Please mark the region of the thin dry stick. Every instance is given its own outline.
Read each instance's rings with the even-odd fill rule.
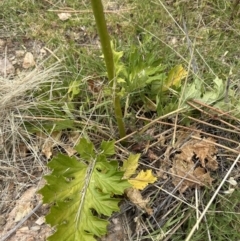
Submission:
[[[189,217],[191,213],[188,213],[181,222],[172,229],[170,235],[169,235],[162,241],[168,241],[172,236],[182,225]]]
[[[205,215],[204,217],[204,221],[206,225],[206,227],[208,238],[209,241],[212,241],[209,228],[207,221],[207,219]],[[203,204],[201,202],[201,204],[203,208]]]
[[[184,108],[183,108],[176,110],[169,113],[163,116],[161,116],[154,120],[151,120],[147,119],[151,122],[147,124],[143,127],[136,131],[135,131],[116,141],[115,144],[116,144],[125,140],[134,135],[138,133],[141,134],[149,128],[154,124],[158,122],[158,120],[160,120],[170,116],[180,111],[184,110]],[[136,118],[140,119],[139,115],[138,117],[137,115]]]
[[[53,51],[46,47],[43,48],[50,53],[50,54],[56,58],[58,62],[61,62],[61,60],[57,57]]]
[[[185,81],[183,87],[183,92],[181,93],[184,93],[187,85],[189,73],[190,73],[191,65],[193,57],[193,50],[191,53],[190,60],[188,64],[187,77],[186,75]],[[174,130],[173,135],[172,142],[173,146],[175,144],[176,134],[177,129],[177,125],[179,114],[181,112],[177,112],[175,119],[174,126]],[[179,110],[181,105],[184,101],[183,100],[183,95],[181,95],[179,99],[178,108]],[[195,41],[194,44],[195,46]]]
[[[187,39],[188,47],[190,51],[190,60],[188,64],[188,69],[183,88],[183,92],[184,94],[187,85],[188,77],[192,65],[193,72],[196,76],[197,74],[197,67],[194,55],[194,51],[196,39],[195,38],[194,43],[193,45],[189,38],[188,33],[185,22],[184,20],[184,31],[181,27],[180,29],[185,33]],[[173,135],[173,142],[172,144],[174,145],[176,137],[177,126],[178,118],[179,113],[177,113],[175,119],[175,123]],[[182,99],[183,95],[181,95],[179,100],[178,107],[179,109],[182,103]],[[173,21],[176,22],[174,18],[173,17]],[[180,27],[179,24],[178,26]]]
[[[14,117],[24,119],[35,120],[52,121],[57,121],[55,122],[60,121],[58,122],[62,121],[64,121],[67,119],[61,118],[52,117],[36,116],[18,115],[14,115]],[[90,124],[94,126],[98,126],[99,128],[99,126],[103,129],[109,129],[108,127],[101,125],[98,124],[93,121],[92,120]],[[72,119],[73,123],[79,124],[86,125],[86,122],[82,121],[73,120]],[[87,121],[88,121],[88,125],[90,121],[85,117],[83,116],[79,116],[83,119]]]
[[[5,235],[0,239],[0,241],[4,241],[8,239],[12,234],[16,232],[19,227],[21,227],[22,224],[33,214],[41,207],[42,203],[40,202],[34,209],[21,220],[18,224]]]
[[[215,108],[204,103],[198,100],[193,99],[190,101],[200,105],[208,108],[222,115],[223,116],[225,116],[229,118],[238,122],[239,124],[239,119],[229,114],[229,112],[224,112],[221,110],[217,108]]]
[[[225,124],[229,126],[232,128],[237,130],[240,131],[240,127],[239,129],[237,126],[232,125],[229,123],[217,117],[213,117],[215,116],[211,114],[206,111],[205,111],[193,104],[189,101],[187,101],[187,104],[198,110],[203,113],[211,117],[212,118],[214,118],[218,120],[224,124]],[[210,106],[206,105],[203,106],[207,108],[208,108],[218,113],[221,113],[221,116],[227,115],[228,117],[228,119],[232,119],[236,121],[236,117],[235,119],[234,116],[230,116],[228,113],[220,111],[219,109],[216,109]],[[237,121],[239,121],[238,119]]]
[[[193,73],[197,75],[198,71],[199,72],[197,63],[195,58],[193,54],[194,52],[195,45],[196,37],[194,41],[194,46],[192,43],[189,37],[188,30],[186,24],[186,22],[183,18],[183,29],[185,33],[188,47],[190,54],[191,57],[192,55],[190,62],[192,67]]]
[[[195,187],[195,197],[196,211],[196,216],[198,221],[199,217],[199,212],[200,214],[199,209],[199,202],[198,193],[198,189],[199,188]],[[199,228],[198,226],[197,229]]]
[[[219,136],[213,134],[207,133],[203,131],[197,129],[193,129],[189,127],[178,125],[178,128],[180,128],[193,132],[200,133],[205,135],[210,136],[217,139],[221,139],[235,144],[238,145],[239,145],[239,142],[237,142],[233,140]],[[170,126],[174,126],[176,124],[165,122],[158,120],[157,123]],[[147,118],[143,117],[138,117],[138,118],[146,121],[151,121]],[[239,154],[239,152],[237,152],[233,149],[231,149],[231,151],[233,150],[233,152]],[[155,142],[154,145],[156,145]],[[152,147],[152,145],[149,146]],[[224,146],[223,147],[224,149]]]
[[[76,14],[81,13],[79,14],[93,13],[92,10],[78,10],[66,9],[62,9],[58,10],[48,9],[50,10],[46,10],[50,12],[63,13],[63,12],[66,13],[71,13],[75,14],[76,12]],[[136,8],[128,8],[124,9],[110,10],[104,10],[104,13],[113,13],[115,14],[121,12],[129,11],[134,9]]]
[[[200,138],[196,136],[191,136],[191,138],[206,142],[210,144],[215,145],[222,148],[230,151],[234,153],[239,154],[239,151],[234,149],[229,148],[226,146],[219,144],[215,142],[209,141],[210,140]]]
[[[172,193],[171,193],[164,189],[156,185],[153,185],[153,186],[162,191],[166,193],[175,199],[185,204],[193,209],[197,208],[196,207],[188,203],[182,199],[176,196]],[[186,180],[188,179],[183,179]]]
[[[160,3],[163,8],[168,14],[172,19],[173,21],[178,27],[181,31],[182,33],[183,31],[184,36],[186,35],[184,29],[180,26],[176,20],[166,7],[161,0],[158,0],[159,4]],[[217,77],[213,70],[211,68],[205,60],[204,58],[196,48],[195,50],[199,56],[203,61],[204,63],[214,75],[215,76]],[[181,57],[186,63],[190,63],[182,57],[178,52],[177,55]],[[169,47],[169,45],[164,42],[160,39],[156,38],[159,40],[165,44],[165,45]],[[195,37],[194,41],[196,41],[197,38]],[[169,48],[173,50],[171,47]],[[195,72],[195,76],[197,76],[196,74]],[[176,52],[175,49],[174,52]]]
[[[178,109],[173,111],[169,113],[154,120],[153,120],[142,128],[139,133],[141,134],[142,133],[152,126],[153,124],[157,123],[157,121],[165,118],[174,114],[179,113],[185,109],[186,108],[180,108]]]
[[[229,129],[214,125],[198,119],[188,116],[188,118],[196,122],[202,123],[202,124],[213,127],[213,128],[217,128],[216,127],[221,130],[228,132],[236,133],[240,134],[240,133],[235,130]]]
[[[190,241],[190,240],[196,229],[205,215],[209,208],[212,203],[218,194],[221,188],[226,181],[228,177],[239,160],[240,158],[240,153],[237,157],[229,170],[222,181],[212,197],[205,208],[203,212],[191,230],[189,234],[185,240],[186,241]]]

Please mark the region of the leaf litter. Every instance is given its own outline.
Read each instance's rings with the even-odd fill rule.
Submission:
[[[172,182],[178,189],[181,193],[185,192],[189,188],[198,187],[207,185],[211,186],[214,179],[210,176],[210,171],[216,171],[218,167],[218,163],[216,159],[217,149],[215,145],[215,140],[210,137],[208,138],[203,138],[201,141],[197,140],[191,139],[184,143],[177,151],[181,152],[174,155],[172,162],[172,166],[169,170],[172,176]]]
[[[146,198],[146,199],[143,198],[141,193],[138,189],[134,188],[130,187],[132,188],[128,188],[125,192],[130,201],[138,207],[143,210],[149,215],[152,215],[153,213],[153,209],[150,208],[148,204],[149,204],[150,200],[150,198]]]

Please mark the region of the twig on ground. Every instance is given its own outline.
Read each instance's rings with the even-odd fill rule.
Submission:
[[[199,71],[199,69],[195,58],[193,54],[194,52],[194,47],[190,39],[188,34],[188,30],[186,25],[186,21],[184,19],[183,22],[183,31],[185,32],[187,43],[191,58],[191,64],[193,72],[196,75],[198,75]]]
[[[62,9],[56,10],[51,9],[47,10],[50,12],[63,13],[61,12],[68,13],[76,13],[76,14],[78,13],[83,14],[88,13],[92,13],[92,10],[78,10],[66,9]],[[132,10],[136,8],[126,8],[128,9],[124,9],[110,10],[104,10],[104,13],[111,13],[115,14],[119,12],[122,12]]]
[[[16,226],[12,229],[0,239],[0,241],[4,241],[8,239],[11,235],[15,233],[19,227],[21,227],[22,224],[33,214],[42,206],[42,205],[41,201],[35,208],[20,221],[19,222]]]
[[[205,215],[209,208],[212,203],[218,194],[221,188],[226,181],[231,172],[239,160],[240,158],[240,153],[237,157],[229,170],[222,181],[212,197],[205,208],[201,215],[193,227],[185,240],[185,241],[189,241],[194,233],[196,229],[199,225],[201,221]]]

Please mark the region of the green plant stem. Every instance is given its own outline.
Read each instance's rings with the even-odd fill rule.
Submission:
[[[117,83],[114,83],[115,79],[114,63],[113,59],[113,55],[111,47],[110,40],[108,33],[104,14],[103,7],[101,0],[91,0],[92,9],[94,14],[95,19],[99,35],[102,49],[104,56],[104,58],[106,65],[108,76],[110,86],[113,87],[114,92],[113,97],[113,101],[115,113],[115,116],[117,121],[120,137],[121,138],[125,137],[126,136],[125,127],[123,121],[122,111],[121,108],[120,99],[118,95],[116,94],[115,85]]]

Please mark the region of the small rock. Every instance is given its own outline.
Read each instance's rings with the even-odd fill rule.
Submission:
[[[15,61],[16,56],[13,56],[9,57],[9,59],[13,65],[13,63],[14,59]]]
[[[26,226],[19,228],[18,232],[25,232],[29,230],[30,229]]]
[[[34,226],[30,228],[30,230],[35,231],[36,231],[40,230],[40,226]]]
[[[16,49],[15,54],[17,58],[19,57],[23,57],[25,52],[24,50],[17,50]]]
[[[61,13],[57,14],[60,20],[64,21],[68,20],[71,16],[71,14],[69,13]]]
[[[178,41],[176,37],[172,37],[174,38],[171,38],[170,43],[174,46],[176,46]]]
[[[5,46],[6,42],[5,40],[1,39],[0,40],[0,48]]]
[[[22,66],[23,68],[27,69],[36,65],[35,64],[34,58],[32,54],[33,53],[27,52],[25,55]]]
[[[39,217],[35,222],[36,224],[41,225],[44,223],[45,223],[45,217],[43,216]]]

